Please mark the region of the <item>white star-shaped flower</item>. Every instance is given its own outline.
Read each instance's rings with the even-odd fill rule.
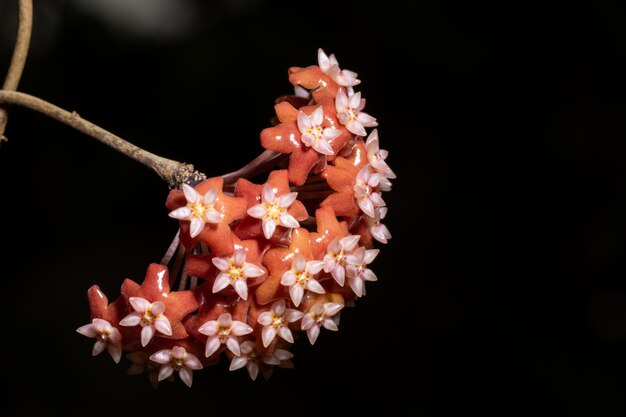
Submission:
[[[177,371],[181,379],[188,387],[192,387],[193,375],[193,370],[201,370],[203,367],[199,359],[194,355],[186,351],[183,347],[176,346],[172,349],[164,349],[157,352],[150,356],[150,360],[161,365],[158,376],[158,381],[161,381],[171,376],[175,370]]]
[[[213,293],[216,293],[230,285],[234,288],[237,293],[243,300],[247,300],[248,294],[247,278],[251,278],[258,277],[264,274],[264,270],[260,267],[254,264],[246,262],[246,250],[242,248],[235,251],[231,257],[226,258],[214,257],[212,262],[220,271],[215,280],[212,289]]]
[[[333,277],[340,286],[343,286],[345,282],[345,256],[351,252],[356,246],[360,239],[360,235],[350,235],[340,239],[335,239],[328,244],[327,249],[327,253],[323,259],[325,272],[330,272]]]
[[[317,303],[313,305],[302,319],[301,328],[307,332],[307,335],[311,344],[314,344],[319,335],[321,327],[334,331],[338,330],[337,322],[335,317],[345,305],[342,304],[329,302],[327,303]]]
[[[165,305],[159,301],[152,303],[145,299],[140,297],[130,297],[129,302],[135,311],[131,313],[121,320],[119,324],[126,327],[141,325],[141,342],[144,347],[150,342],[157,330],[161,333],[168,336],[172,336],[172,329],[169,319],[163,314],[165,310]]]
[[[354,192],[354,196],[361,210],[368,216],[375,217],[375,208],[386,205],[381,196],[380,192],[374,190],[379,184],[381,179],[383,178],[381,174],[372,171],[372,167],[368,164],[361,169],[357,175],[353,188]]]
[[[338,64],[338,62],[334,54],[327,56],[321,48],[318,51],[318,62],[320,69],[334,81],[341,86],[348,87],[352,87],[359,84],[361,82],[357,78],[358,74],[349,70],[341,70]]]
[[[299,305],[303,297],[305,289],[320,294],[326,293],[324,289],[314,277],[322,270],[325,264],[323,261],[306,261],[302,255],[298,255],[293,260],[291,269],[285,272],[281,278],[281,284],[289,287],[289,292],[293,302],[296,307]]]
[[[379,144],[379,138],[377,129],[374,129],[367,138],[365,145],[368,161],[369,163],[375,171],[383,175],[384,178],[393,179],[397,177],[385,161],[388,155],[388,150],[380,149]]]
[[[99,318],[94,318],[91,323],[80,327],[75,331],[87,337],[96,339],[92,352],[93,357],[99,354],[106,348],[113,359],[117,363],[119,363],[122,352],[122,347],[121,342],[122,336],[118,329],[114,327],[107,321]]]
[[[202,334],[209,336],[206,343],[205,357],[208,357],[218,350],[221,345],[225,344],[230,351],[238,357],[241,353],[241,349],[237,336],[242,336],[250,333],[254,330],[250,326],[240,321],[232,320],[231,314],[227,313],[222,313],[217,320],[209,321],[203,324],[198,330]]]
[[[339,89],[336,97],[335,104],[337,112],[337,117],[340,123],[342,124],[352,133],[359,136],[365,137],[367,133],[364,127],[376,127],[378,124],[375,118],[362,111],[365,106],[365,99],[361,99],[361,94],[360,92],[352,94],[349,98],[344,89]]]
[[[280,196],[276,196],[277,190],[269,184],[265,183],[262,189],[261,203],[251,207],[247,211],[249,216],[262,220],[262,229],[266,238],[270,239],[274,233],[278,225],[289,228],[296,228],[301,227],[299,223],[293,216],[289,214],[287,210],[297,198],[298,193],[294,192],[288,193]]]
[[[328,141],[329,141],[341,135],[341,131],[332,127],[323,128],[322,124],[324,120],[324,115],[322,106],[318,106],[310,116],[302,111],[298,112],[297,124],[301,134],[301,141],[305,146],[313,148],[317,152],[321,154],[330,156],[335,153]]]
[[[346,257],[346,267],[349,284],[352,289],[357,296],[358,297],[365,295],[365,281],[376,281],[377,278],[373,271],[367,267],[376,257],[379,253],[379,249],[372,249],[366,250],[364,247],[360,247],[351,254]]]
[[[217,224],[222,220],[223,216],[214,206],[217,201],[218,193],[216,188],[210,189],[207,193],[203,195],[187,184],[183,184],[181,187],[188,205],[174,210],[169,213],[170,217],[180,220],[185,220],[190,221],[190,235],[193,239],[200,234],[204,228],[206,223]]]
[[[266,347],[272,342],[277,334],[283,339],[290,343],[294,342],[292,333],[288,326],[292,323],[302,318],[303,314],[301,311],[293,309],[287,309],[286,304],[284,300],[279,300],[273,304],[270,311],[266,311],[260,314],[257,320],[259,324],[263,325],[262,336],[263,346]]]
[[[374,239],[381,243],[386,244],[392,236],[387,227],[380,222],[386,217],[387,211],[387,207],[378,207],[375,211],[375,217],[365,217],[365,220],[370,233]]]
[[[241,344],[241,352],[240,356],[234,356],[229,367],[230,371],[241,369],[245,366],[251,379],[256,380],[259,370],[259,356],[256,350],[254,341],[248,340]]]

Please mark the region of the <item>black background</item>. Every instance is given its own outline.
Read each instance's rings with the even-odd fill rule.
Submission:
[[[389,161],[399,177],[386,199],[391,210],[387,222],[394,236],[374,264],[380,282],[368,286],[368,296],[343,315],[339,333],[323,332],[315,347],[300,339],[294,348],[296,369],[276,372],[270,382],[248,380],[244,371],[229,373],[224,364],[195,374],[194,389],[166,382],[155,392],[144,377],[124,375],[129,362],[115,366],[106,354],[91,359],[91,342],[74,331],[88,321],[86,289],[95,282],[114,300],[125,277],[141,281],[148,264],[160,259],[176,229],[163,205],[168,190],[154,173],[71,129],[24,109],[13,108],[0,156],[2,187],[0,231],[5,249],[0,256],[2,373],[10,389],[2,393],[2,416],[47,416],[79,411],[89,415],[188,413],[192,411],[208,414],[269,412],[319,415],[366,411],[432,416],[464,416],[470,413],[535,416],[552,415],[617,416],[626,414],[626,288],[624,280],[626,245],[626,176],[624,58],[626,39],[624,2],[586,2],[551,7],[520,2],[385,1],[370,6],[356,2],[184,1],[197,6],[190,32],[171,37],[110,24],[71,1],[37,1],[33,49],[20,89],[69,109],[154,153],[192,163],[210,176],[237,169],[261,151],[257,135],[272,116],[273,98],[291,90],[285,75],[288,66],[315,64],[317,47],[336,53],[342,66],[359,72],[368,112],[379,119],[382,146],[391,151]],[[1,69],[8,67],[15,24],[15,2],[1,0]]]

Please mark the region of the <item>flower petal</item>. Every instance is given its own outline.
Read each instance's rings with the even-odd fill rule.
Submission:
[[[128,315],[121,320],[119,324],[126,327],[130,327],[138,325],[141,321],[141,316],[138,312],[133,312]]]
[[[291,330],[286,326],[281,326],[278,331],[279,336],[286,341],[290,343],[294,343],[294,339]]]
[[[266,239],[270,239],[273,235],[277,226],[275,221],[273,219],[269,218],[263,220],[262,225],[263,232]]]
[[[206,192],[203,198],[203,204],[207,206],[211,206],[212,205],[217,201],[218,193],[216,188],[211,188],[210,190]]]
[[[332,140],[341,135],[342,133],[339,129],[328,127],[323,130],[322,135],[323,139],[327,141]]]
[[[268,311],[266,311],[258,315],[257,322],[260,324],[264,326],[268,326],[272,324],[273,320],[273,316],[272,312]]]
[[[219,257],[213,257],[212,260],[213,265],[219,269],[221,271],[228,271],[230,268],[230,263],[228,259]]]
[[[311,274],[312,275],[318,274],[323,268],[325,264],[323,261],[313,260],[315,261],[308,261],[305,268],[307,273]]]
[[[361,297],[363,294],[363,289],[364,285],[362,279],[358,277],[354,277],[349,279],[349,284],[354,293],[358,296],[356,297]]]
[[[295,284],[297,280],[296,276],[292,270],[289,270],[284,273],[281,278],[281,284],[285,286],[291,286]]]
[[[205,213],[205,220],[207,223],[216,224],[220,223],[222,219],[223,218],[221,213],[214,208],[209,208]]]
[[[192,370],[184,366],[178,370],[180,379],[189,387],[193,386],[192,385],[193,379],[193,374]]]
[[[301,327],[302,330],[306,330],[310,329],[314,324],[315,326],[315,320],[310,316],[312,315],[307,314],[302,318]]]
[[[324,306],[325,314],[328,316],[333,316],[339,312],[344,306],[343,304],[335,303],[326,303],[322,306]]]
[[[187,201],[191,203],[196,203],[200,199],[200,195],[194,188],[189,185],[184,183],[182,186],[182,190]]]
[[[80,327],[76,329],[77,332],[87,337],[91,338],[95,338],[98,334],[98,333],[93,325],[94,324],[88,324]]]
[[[212,290],[213,293],[216,293],[222,290],[227,287],[230,283],[230,275],[226,273],[220,273],[216,278],[213,285]]]
[[[247,300],[248,296],[248,287],[246,281],[242,279],[237,279],[234,284],[234,287],[236,292],[242,300]]]
[[[300,303],[303,297],[304,291],[301,285],[294,285],[290,287],[289,292],[293,302],[296,307],[299,306]]]
[[[194,217],[191,219],[189,231],[191,238],[194,238],[198,236],[202,231],[204,229],[205,223],[203,219],[198,217]]]
[[[153,361],[154,362],[161,364],[167,364],[171,362],[171,350],[169,349],[162,349],[164,350],[160,350],[155,353],[151,355],[149,359]]]
[[[345,268],[341,265],[337,265],[336,267],[332,269],[331,274],[335,280],[339,285],[343,287],[345,283]]]
[[[315,151],[321,154],[330,156],[334,154],[334,150],[333,149],[328,142],[324,139],[319,139],[312,146]]]
[[[263,185],[262,192],[262,198],[263,202],[270,204],[274,202],[276,192],[272,185],[268,183],[267,183]]]
[[[304,315],[304,313],[298,310],[292,309],[286,309],[285,313],[283,317],[288,323],[292,323],[296,321],[301,319]]]
[[[218,318],[217,322],[218,320],[219,325],[226,328],[230,327],[233,322],[232,317],[230,313],[222,313]]]
[[[173,374],[174,369],[172,365],[162,365],[159,371],[158,377],[158,381],[161,381],[168,378],[169,377]]]
[[[300,110],[297,117],[297,126],[301,133],[303,133],[313,127],[310,118],[301,110]]]
[[[277,316],[281,316],[285,313],[286,305],[285,300],[280,300],[278,301],[277,301],[272,305],[271,309]]]
[[[243,368],[247,364],[249,360],[248,357],[244,356],[234,356],[229,367],[229,371],[233,371],[236,370]]]
[[[186,368],[187,367],[193,370],[198,370],[203,368],[203,367],[198,357],[193,354],[189,353],[187,353],[187,357],[184,364]]]
[[[150,305],[150,312],[155,316],[157,316],[161,314],[165,311],[165,307],[164,303],[160,301],[156,301]]]
[[[246,366],[249,375],[252,380],[256,380],[257,376],[258,376],[259,368],[258,364],[254,361],[249,361]]]
[[[310,116],[309,116],[313,125],[317,127],[318,126],[322,125],[322,124],[324,120],[324,115],[323,108],[320,104],[313,112]]]
[[[325,292],[324,288],[321,285],[317,280],[313,279],[308,279],[305,285],[307,290],[320,294],[324,294]]]
[[[367,265],[368,264],[372,263],[375,258],[376,258],[380,251],[379,249],[369,249],[365,251],[364,261]]]
[[[306,260],[303,255],[299,255],[294,258],[292,265],[293,269],[294,269],[299,272],[304,272],[306,267]]]
[[[172,211],[168,214],[169,217],[174,218],[180,220],[190,220],[192,216],[193,212],[191,208],[190,208],[186,206],[185,207],[181,207]]]
[[[141,342],[144,347],[151,341],[155,333],[155,329],[153,326],[147,325],[142,328],[141,333]]]
[[[338,331],[338,327],[336,323],[331,319],[324,319],[323,323],[323,327],[329,330],[334,331]]]
[[[246,263],[242,270],[243,273],[246,277],[251,278],[259,277],[265,273],[264,269],[254,264],[250,263]]]
[[[359,243],[359,239],[361,239],[361,235],[351,235],[343,238],[339,241],[340,244],[344,251],[350,251],[355,248],[356,244]]]
[[[281,225],[288,228],[296,228],[300,227],[300,225],[298,221],[291,215],[287,213],[281,213],[279,217],[279,221],[280,225]]]
[[[361,123],[358,119],[358,118],[351,121],[347,121],[345,125],[348,130],[352,133],[359,136],[364,136],[366,135],[366,131],[362,123]]]
[[[249,334],[253,331],[252,327],[240,321],[233,321],[231,330],[231,334],[237,336],[241,336]]]
[[[142,314],[144,313],[150,308],[151,304],[149,301],[143,298],[139,297],[129,297],[129,301],[131,305],[135,311]]]
[[[95,356],[100,354],[100,353],[104,351],[107,346],[106,342],[100,339],[98,339],[94,344],[92,351],[92,356]]]
[[[108,351],[110,355],[116,363],[119,363],[122,353],[122,347],[121,343],[109,343],[107,347]]]
[[[216,352],[219,348],[221,344],[220,340],[218,336],[212,336],[207,339],[205,351],[205,357],[209,357]]]
[[[214,320],[206,322],[198,328],[198,331],[202,334],[209,336],[212,336],[217,334],[218,328],[218,323],[216,320]]]
[[[317,326],[313,326],[307,330],[307,335],[309,340],[312,346],[314,344],[318,337],[320,332],[320,328]]]
[[[349,106],[349,101],[344,89],[342,88],[338,90],[335,102],[337,112],[342,112],[346,110]]]
[[[370,217],[374,217],[375,216],[374,205],[370,199],[368,198],[362,198],[358,203],[359,208],[367,215]]]
[[[165,316],[161,316],[154,321],[154,326],[156,330],[165,335],[170,336],[172,335],[172,328],[169,319]]]
[[[283,195],[278,198],[278,203],[279,207],[284,208],[289,208],[297,198],[298,194],[297,192],[292,192]]]
[[[267,210],[265,208],[263,204],[258,204],[251,207],[247,210],[247,214],[252,217],[254,218],[261,219],[267,214]]]
[[[96,331],[101,334],[107,332],[111,330],[111,325],[108,321],[98,318],[92,319],[92,323]]]
[[[241,352],[240,349],[240,345],[236,337],[230,336],[226,338],[226,345],[229,350],[236,356],[240,356]]]
[[[376,118],[375,118],[370,115],[366,113],[361,112],[357,115],[356,120],[366,127],[373,127],[378,126],[378,124]]]
[[[244,249],[237,249],[233,254],[233,260],[236,266],[241,266],[245,263],[246,259],[246,250]]]
[[[263,346],[266,347],[273,341],[276,335],[276,329],[272,326],[264,326],[262,330],[262,338]]]

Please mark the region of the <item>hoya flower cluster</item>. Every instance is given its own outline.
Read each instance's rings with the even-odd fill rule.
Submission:
[[[272,170],[255,183],[241,175],[210,178],[196,184],[185,184],[171,191],[166,203],[170,217],[179,221],[179,232],[162,264],[151,264],[141,285],[129,279],[123,281],[120,297],[111,303],[96,285],[87,291],[92,321],[76,331],[95,340],[92,353],[96,355],[106,350],[117,364],[124,353],[131,363],[129,374],[147,373],[153,384],[176,375],[188,386],[192,386],[193,372],[217,363],[225,356],[231,371],[245,368],[251,378],[255,380],[260,372],[268,378],[274,367],[292,367],[290,347],[300,336],[314,345],[322,329],[337,331],[341,310],[366,294],[366,283],[378,279],[371,268],[379,249],[373,249],[374,240],[384,244],[392,237],[383,222],[388,211],[382,194],[390,189],[394,173],[386,163],[387,151],[380,148],[378,131],[376,119],[364,111],[366,101],[355,89],[360,83],[356,73],[340,68],[335,57],[319,50],[317,66],[289,69],[289,80],[295,87],[296,95],[279,97],[275,106],[276,123],[262,131],[260,137]]]

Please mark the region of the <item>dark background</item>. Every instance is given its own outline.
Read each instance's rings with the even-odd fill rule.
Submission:
[[[389,161],[399,177],[386,199],[391,210],[387,222],[395,237],[374,263],[379,279],[354,309],[344,312],[339,333],[323,332],[315,347],[300,339],[294,348],[296,369],[277,372],[269,382],[248,380],[244,371],[229,373],[225,364],[195,374],[194,388],[165,383],[155,392],[144,377],[126,376],[127,360],[116,366],[106,354],[91,359],[91,342],[74,331],[89,320],[85,290],[95,282],[114,300],[125,277],[141,281],[148,263],[160,259],[176,229],[163,205],[168,189],[151,171],[66,127],[26,110],[13,108],[0,156],[2,187],[0,231],[5,249],[0,257],[2,371],[9,390],[1,395],[0,414],[8,416],[54,416],[76,411],[94,415],[203,412],[209,415],[266,412],[322,415],[366,411],[426,416],[521,415],[623,416],[626,412],[626,288],[625,281],[626,227],[625,64],[626,27],[624,2],[587,2],[548,7],[519,2],[386,1],[370,7],[359,2],[191,1],[37,0],[33,46],[20,89],[56,103],[157,154],[194,164],[210,176],[237,169],[261,151],[257,135],[273,115],[273,98],[291,90],[285,74],[288,66],[315,64],[317,47],[336,53],[342,66],[359,72],[368,112],[379,118],[382,146],[392,151]],[[3,70],[8,66],[14,34],[16,1],[0,2],[0,63]],[[138,13],[114,12],[125,3],[135,3]]]

